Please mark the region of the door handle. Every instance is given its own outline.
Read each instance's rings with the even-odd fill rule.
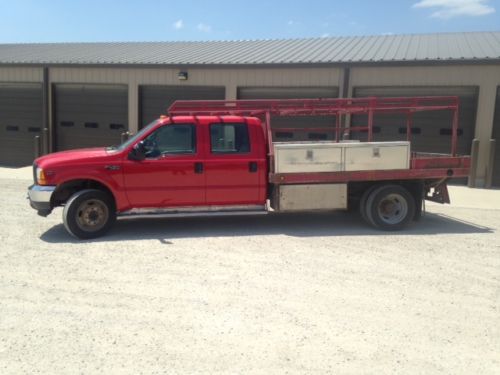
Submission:
[[[258,166],[257,162],[249,162],[249,171],[250,173],[254,173],[257,172],[258,168]]]
[[[111,171],[115,171],[120,170],[120,166],[116,165],[106,165],[104,168],[107,170]]]
[[[203,168],[203,163],[201,162],[195,162],[194,167],[194,172],[198,174],[199,174],[203,173],[204,167]]]

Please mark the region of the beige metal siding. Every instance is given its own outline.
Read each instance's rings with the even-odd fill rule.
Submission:
[[[12,67],[0,66],[0,82],[32,82],[41,83],[43,80],[43,68],[17,67]]]
[[[350,83],[351,87],[362,86],[399,85],[405,86],[417,85],[415,84],[432,86],[439,85],[451,85],[449,84],[464,86],[471,85],[486,84],[492,80],[500,81],[500,65],[457,65],[455,66],[425,66],[403,67],[392,66],[380,67],[353,67],[351,70],[351,76]]]
[[[268,68],[197,68],[183,69],[161,68],[127,68],[55,67],[50,69],[50,83],[92,83],[125,84],[129,85],[129,127],[132,132],[136,132],[138,128],[139,116],[138,85],[171,85],[194,86],[206,85],[217,86],[226,86],[226,99],[236,99],[237,86],[334,86],[338,87],[341,83],[342,77],[342,70],[337,68],[288,68],[284,67]],[[189,77],[187,81],[181,81],[176,77],[180,70],[188,72]]]

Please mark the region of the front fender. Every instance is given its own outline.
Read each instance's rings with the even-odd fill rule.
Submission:
[[[73,168],[69,171],[64,171],[56,172],[57,186],[61,186],[76,180],[91,180],[103,185],[112,193],[115,199],[116,205],[118,211],[128,208],[129,204],[127,196],[126,197],[123,181],[123,176],[121,170],[122,169],[114,170],[105,169],[105,166],[97,167],[90,169],[77,167]]]

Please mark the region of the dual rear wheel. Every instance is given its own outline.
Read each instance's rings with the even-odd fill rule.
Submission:
[[[408,225],[414,217],[416,208],[415,199],[409,191],[400,185],[389,184],[389,185],[374,186],[365,192],[360,202],[360,214],[367,223],[376,228],[389,231],[394,231],[402,229]]]

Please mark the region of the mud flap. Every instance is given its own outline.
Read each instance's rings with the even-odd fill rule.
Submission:
[[[445,180],[439,183],[435,186],[431,187],[427,192],[425,198],[427,200],[443,204],[449,204],[450,200],[447,185],[447,181]]]

